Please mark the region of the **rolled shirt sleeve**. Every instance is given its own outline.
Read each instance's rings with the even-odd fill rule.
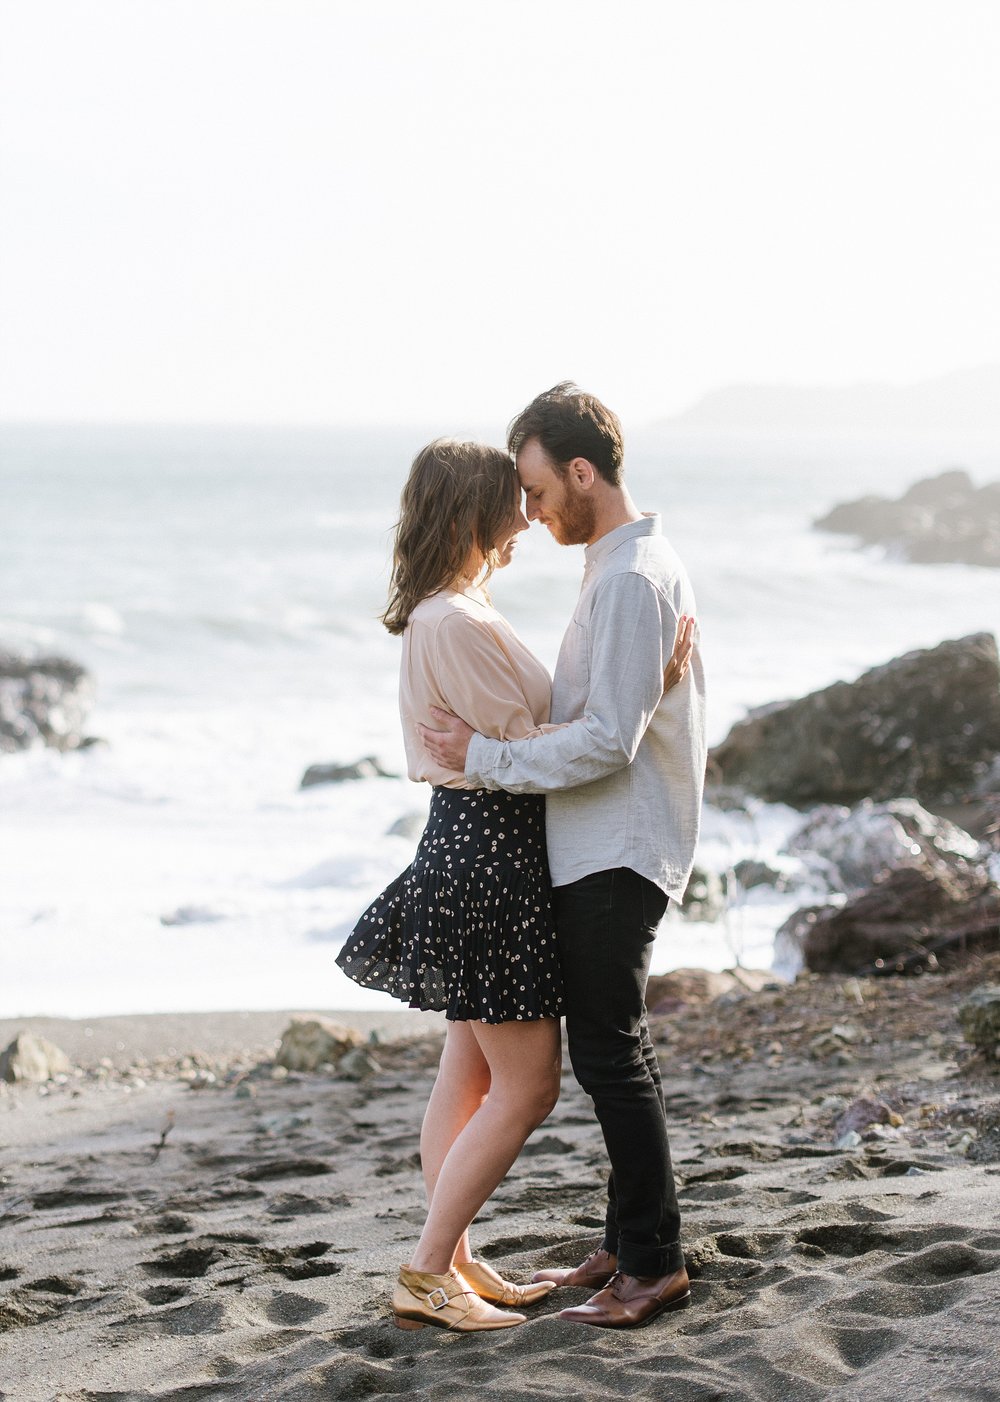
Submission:
[[[526,738],[490,739],[478,733],[471,741],[465,769],[467,781],[477,786],[517,792],[544,793],[575,787],[604,777],[630,763],[663,696],[663,671],[676,631],[677,613],[655,585],[644,575],[632,571],[613,574],[598,586],[588,624],[589,683],[583,715],[555,731]]]

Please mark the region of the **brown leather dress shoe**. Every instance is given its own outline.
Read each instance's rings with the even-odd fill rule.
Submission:
[[[617,1257],[600,1248],[591,1254],[576,1268],[554,1268],[538,1271],[532,1277],[532,1283],[548,1281],[560,1286],[590,1289],[598,1289],[608,1283],[615,1274],[617,1267]]]
[[[606,1328],[630,1328],[647,1324],[666,1311],[686,1306],[690,1301],[689,1279],[685,1267],[662,1278],[637,1277],[616,1273],[607,1286],[582,1305],[560,1311],[559,1317],[565,1320]]]

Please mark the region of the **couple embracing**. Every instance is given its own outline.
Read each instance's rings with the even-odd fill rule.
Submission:
[[[445,1010],[448,1034],[421,1131],[421,1159],[429,1208],[422,1234],[391,1295],[394,1320],[401,1329],[437,1325],[461,1332],[511,1327],[526,1320],[520,1311],[562,1286],[591,1292],[591,1299],[560,1312],[565,1320],[607,1328],[638,1326],[689,1300],[660,1071],[646,1025],[644,994],[653,940],[669,901],[683,896],[697,840],[705,760],[703,671],[694,638],[694,598],[685,570],[660,528],[660,518],[637,510],[624,483],[619,419],[598,400],[566,382],[537,397],[509,426],[508,453],[479,444],[437,440],[417,455],[402,495],[385,627],[403,639],[399,702],[410,778],[433,785],[429,816],[414,861],[365,911],[336,961],[355,982],[391,993],[412,1007]],[[600,1246],[579,1265],[538,1271],[529,1285],[510,1283],[472,1253],[469,1225],[559,1097],[561,1017],[565,1017],[572,1070],[594,1104],[610,1163],[605,1233]],[[560,544],[586,546],[582,588],[552,679],[491,604],[485,584],[493,570],[510,563],[518,532],[541,521]]]

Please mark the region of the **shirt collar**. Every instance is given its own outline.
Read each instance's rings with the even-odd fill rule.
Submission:
[[[604,558],[625,542],[634,538],[661,534],[661,519],[659,513],[643,513],[642,519],[624,524],[607,533],[585,549],[585,563],[589,566]]]

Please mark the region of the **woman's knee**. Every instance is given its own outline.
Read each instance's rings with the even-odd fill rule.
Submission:
[[[538,1068],[530,1077],[523,1077],[509,1085],[507,1098],[508,1102],[520,1117],[528,1132],[536,1128],[549,1116],[558,1101],[560,1086],[559,1067]]]
[[[481,1027],[478,1031],[491,1071],[490,1101],[516,1118],[528,1133],[546,1118],[558,1100],[561,1062],[559,1022],[555,1020],[543,1020],[533,1023],[512,1023]]]
[[[539,1077],[539,1081],[535,1089],[535,1110],[538,1117],[536,1123],[541,1123],[552,1111],[558,1102],[560,1090],[560,1072],[558,1067],[546,1068],[545,1074]]]

